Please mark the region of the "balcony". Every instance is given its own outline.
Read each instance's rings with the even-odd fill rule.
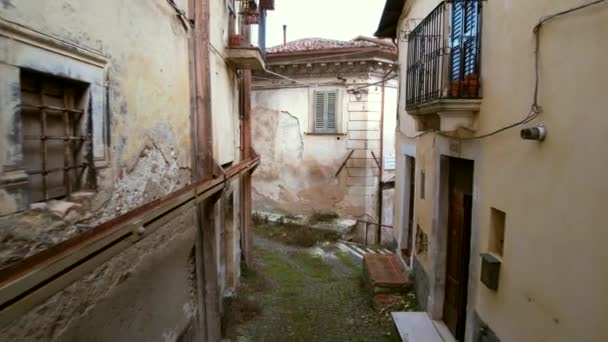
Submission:
[[[238,69],[259,70],[265,70],[265,61],[261,51],[258,47],[250,45],[231,45],[226,50],[226,58],[228,62],[233,66]]]
[[[228,48],[226,50],[226,58],[229,64],[238,69],[261,70],[265,70],[265,65],[263,47],[258,47],[254,40],[260,40],[255,33],[258,32],[257,27],[252,25],[264,24],[264,19],[265,8],[258,7],[256,1],[252,0],[239,0],[234,3],[233,12],[230,25],[232,33],[229,36]],[[273,5],[273,2],[265,1],[266,6]],[[261,30],[261,34],[265,33]]]
[[[474,116],[479,110],[481,102],[480,84],[481,4],[480,0],[452,0],[441,2],[408,36],[406,83],[406,109],[410,115],[416,116],[420,121],[436,122],[439,116],[439,130],[444,131],[452,131],[462,128],[473,129]]]

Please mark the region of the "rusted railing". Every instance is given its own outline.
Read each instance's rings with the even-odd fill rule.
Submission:
[[[378,237],[376,242],[378,245],[381,244],[382,240],[382,228],[388,228],[392,230],[394,229],[393,226],[386,225],[377,223],[360,220],[357,220],[357,224],[361,223],[365,224],[364,233],[365,236],[364,241],[364,245],[367,246],[368,242],[368,231],[369,225],[374,225],[378,226],[378,233],[377,237]]]
[[[214,195],[223,191],[225,184],[245,173],[250,172],[260,163],[258,156],[226,169],[222,176],[189,185],[160,199],[155,200],[115,218],[73,238],[58,244],[36,255],[26,258],[0,270],[0,329],[27,312],[39,303],[68,286],[116,255],[152,233],[162,226]]]

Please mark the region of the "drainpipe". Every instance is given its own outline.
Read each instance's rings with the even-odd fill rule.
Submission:
[[[385,85],[386,81],[382,81],[381,98],[380,123],[380,149],[379,153],[380,171],[380,178],[378,190],[378,212],[377,212],[379,227],[378,225],[377,240],[379,245],[381,242],[381,234],[382,226],[379,226],[382,224],[383,196],[382,184],[384,164],[383,163],[384,156],[383,155],[383,143],[384,137],[383,130],[384,126],[385,96]]]

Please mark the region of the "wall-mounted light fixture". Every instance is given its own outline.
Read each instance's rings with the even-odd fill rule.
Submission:
[[[525,128],[520,131],[521,138],[525,140],[533,140],[542,141],[546,138],[547,131],[545,127],[541,125],[537,125],[539,126]]]

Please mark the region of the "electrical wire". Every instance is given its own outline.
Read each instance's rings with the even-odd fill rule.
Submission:
[[[185,13],[182,9],[178,7],[174,0],[166,0],[171,7],[173,8],[176,13],[176,15],[180,21],[185,30],[188,31],[192,28],[193,22],[187,17]]]
[[[607,0],[598,0],[575,7],[550,15],[541,18],[538,23],[534,26],[533,31],[535,38],[535,78],[532,104],[529,113],[521,120],[488,133],[476,136],[468,137],[459,137],[450,135],[437,130],[429,130],[412,137],[406,136],[411,139],[415,139],[428,133],[434,132],[441,136],[462,140],[476,140],[492,136],[521,125],[524,125],[536,119],[543,111],[542,107],[539,103],[540,73],[540,33],[542,25],[546,22],[557,17],[605,2]]]

